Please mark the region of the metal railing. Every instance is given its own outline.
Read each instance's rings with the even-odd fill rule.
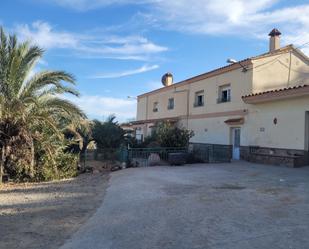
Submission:
[[[209,144],[204,144],[195,143],[191,144],[193,146],[191,154],[192,153],[193,154],[195,158],[203,162],[208,163],[230,162],[232,157],[232,146],[230,145]]]
[[[145,167],[149,166],[158,165],[167,165],[168,163],[168,157],[169,153],[187,153],[188,149],[185,147],[160,147],[156,148],[129,148],[131,149],[122,148],[122,150],[119,154],[119,157],[120,161],[125,162],[133,166]]]
[[[189,147],[193,146],[189,151],[187,147],[167,147],[145,148],[132,148],[122,147],[118,149],[105,149],[87,150],[85,154],[81,155],[81,162],[92,161],[90,160],[103,161],[118,161],[122,163],[125,163],[129,166],[145,167],[149,166],[160,165],[169,165],[169,153],[185,153],[194,161],[202,162],[207,163],[211,163],[230,162],[232,157],[232,146],[228,145],[204,144],[193,143]]]

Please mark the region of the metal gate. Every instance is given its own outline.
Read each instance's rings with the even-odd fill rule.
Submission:
[[[130,166],[144,167],[158,165],[168,165],[168,157],[169,153],[187,153],[188,149],[185,147],[172,147],[164,148],[158,148],[122,148],[119,154],[119,160],[122,162],[127,162],[125,163],[132,165]]]
[[[232,146],[228,145],[209,144],[191,143],[190,146],[191,147],[190,151],[194,156],[194,157],[202,162],[207,163],[217,163],[230,162],[232,157]]]

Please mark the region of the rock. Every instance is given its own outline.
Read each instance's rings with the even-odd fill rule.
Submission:
[[[117,171],[122,169],[122,167],[118,165],[115,165],[111,167],[111,170],[112,172]]]
[[[148,162],[149,166],[159,165],[161,160],[159,154],[155,153],[151,153],[148,158]]]
[[[186,162],[187,157],[187,153],[169,153],[168,156],[168,161],[170,165],[184,165]]]

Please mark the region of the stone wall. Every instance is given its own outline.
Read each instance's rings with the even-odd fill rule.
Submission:
[[[266,164],[277,165],[291,167],[300,167],[305,166],[309,164],[308,155],[308,151],[300,150],[289,149],[271,148],[263,147],[245,146],[241,146],[240,153],[241,160],[245,160],[251,162]]]

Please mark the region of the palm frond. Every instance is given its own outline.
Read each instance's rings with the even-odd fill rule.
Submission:
[[[27,78],[28,79],[31,72],[35,66],[38,60],[43,57],[44,50],[40,48],[37,46],[31,46],[30,48],[27,42],[23,43],[25,47],[21,57],[22,57],[18,68],[16,82],[19,82],[19,91],[21,91],[21,90],[26,83]]]
[[[67,86],[62,86],[61,88],[57,87],[51,87],[42,91],[38,96],[39,97],[41,97],[51,95],[56,95],[60,94],[67,93],[71,94],[77,97],[79,96],[79,93],[75,88]]]
[[[34,95],[48,87],[53,86],[60,89],[64,89],[65,87],[62,82],[62,81],[75,85],[75,81],[74,76],[70,74],[63,71],[44,71],[34,75],[30,80],[26,82],[24,86],[18,94],[20,98],[23,98],[29,96]]]
[[[84,112],[77,106],[75,104],[68,100],[57,97],[53,97],[51,98],[45,98],[45,100],[41,102],[41,105],[46,107],[53,112],[57,111],[63,111],[70,115],[72,117],[74,117],[74,115],[79,116],[85,118],[86,116]]]

